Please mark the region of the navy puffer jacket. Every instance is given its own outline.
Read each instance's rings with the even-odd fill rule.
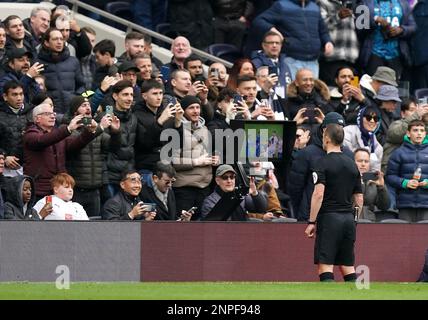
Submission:
[[[79,61],[74,57],[70,56],[69,50],[66,46],[63,51],[57,56],[53,56],[50,50],[42,48],[39,54],[39,62],[48,65],[45,69],[43,74],[46,78],[47,93],[53,98],[55,111],[59,113],[64,114],[68,111],[69,103],[73,96],[84,91],[84,83]]]
[[[286,55],[295,59],[306,61],[318,59],[326,43],[331,41],[328,30],[321,16],[320,8],[314,1],[309,0],[303,8],[300,0],[279,0],[273,4],[270,8],[258,16],[253,23],[259,33],[264,34],[274,26],[286,38],[282,50]]]
[[[407,136],[405,136],[403,145],[395,150],[392,154],[389,160],[386,175],[386,180],[392,187],[396,189],[398,193],[397,198],[397,208],[428,208],[428,189],[426,188],[420,187],[415,190],[407,188],[403,188],[403,181],[406,179],[412,179],[414,173],[418,166],[420,166],[422,171],[421,181],[428,178],[428,137],[426,137],[421,145],[412,144]]]

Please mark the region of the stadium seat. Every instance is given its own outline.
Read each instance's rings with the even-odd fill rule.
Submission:
[[[242,53],[240,51],[236,46],[230,44],[220,43],[216,43],[218,44],[213,44],[208,47],[207,50],[208,53],[215,56],[225,60],[233,63],[238,58],[242,57]]]
[[[421,224],[428,223],[428,220],[423,220],[416,222],[419,223],[423,223]]]
[[[400,219],[385,219],[379,222],[384,223],[401,224],[405,224],[409,223],[408,221]]]
[[[173,39],[177,37],[178,36],[177,32],[176,32],[171,29],[171,24],[169,23],[161,23],[156,26],[156,32],[166,36]],[[166,43],[155,38],[153,38],[153,43],[159,46],[163,47],[167,49],[170,49],[171,44]]]
[[[110,2],[105,5],[105,11],[109,12],[111,14],[129,21],[132,22],[133,20],[133,16],[130,2],[124,1],[113,1],[115,2]],[[126,30],[126,26],[124,26],[121,24],[112,21],[108,19],[105,19],[108,24],[113,27],[122,30]]]
[[[384,210],[379,210],[374,212],[376,219],[377,222],[388,219],[398,219],[398,211],[389,210],[383,211]]]
[[[428,88],[421,88],[423,89],[419,89],[415,90],[415,95],[416,99],[425,98],[423,97],[428,97]]]

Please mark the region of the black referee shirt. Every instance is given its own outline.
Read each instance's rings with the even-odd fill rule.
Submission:
[[[358,193],[362,193],[362,180],[358,169],[354,161],[346,155],[340,152],[330,152],[319,161],[313,173],[313,177],[314,185],[321,183],[325,186],[325,189],[323,201],[320,212],[352,212],[352,195]]]

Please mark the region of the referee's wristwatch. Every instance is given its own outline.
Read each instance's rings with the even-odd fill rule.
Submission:
[[[315,225],[316,223],[316,221],[312,221],[308,220],[307,223],[308,225],[312,225],[310,224]]]

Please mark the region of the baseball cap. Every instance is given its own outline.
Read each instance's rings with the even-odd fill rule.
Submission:
[[[396,74],[394,70],[388,67],[383,66],[379,66],[376,70],[372,77],[373,80],[377,80],[386,83],[395,87],[399,87],[396,81]]]
[[[231,165],[223,164],[218,167],[216,171],[216,177],[219,177],[228,172],[232,172],[236,174],[236,173],[232,166]]]
[[[330,124],[338,124],[344,126],[345,126],[345,121],[343,117],[343,116],[336,112],[330,112],[326,114],[321,126],[323,128]]]
[[[139,68],[138,68],[134,62],[130,61],[125,61],[119,66],[118,71],[120,73],[122,73],[127,71],[132,70],[136,72],[140,72]]]
[[[20,58],[26,55],[27,55],[31,60],[33,57],[32,53],[25,48],[14,48],[10,50],[8,50],[7,55],[8,59],[11,60],[16,58]]]
[[[389,85],[384,85],[379,88],[378,94],[373,97],[376,99],[383,101],[394,101],[399,102],[403,101],[399,98],[399,92],[397,88],[393,86]]]

